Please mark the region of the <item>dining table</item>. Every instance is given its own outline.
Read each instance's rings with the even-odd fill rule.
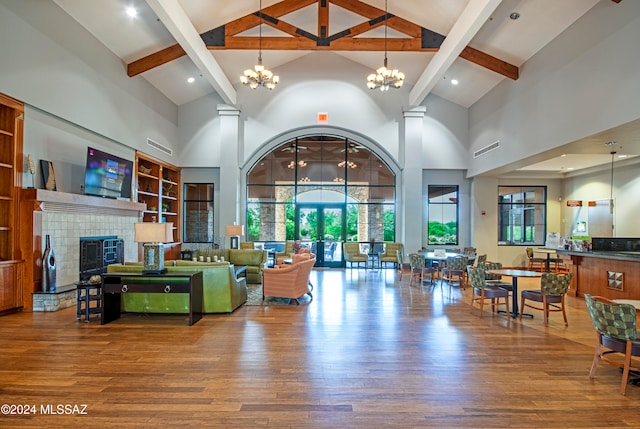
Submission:
[[[510,276],[512,279],[512,317],[515,318],[519,315],[518,302],[518,278],[522,277],[527,278],[542,277],[542,272],[517,269],[492,269],[487,271],[487,273],[497,275],[506,276]],[[522,314],[532,318],[534,318],[532,314]]]
[[[535,253],[541,253],[546,254],[546,258],[545,263],[546,272],[550,272],[550,269],[551,255],[557,253],[555,249],[547,248],[537,248],[532,250]]]

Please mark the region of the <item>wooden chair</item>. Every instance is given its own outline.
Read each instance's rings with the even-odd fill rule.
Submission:
[[[564,320],[565,326],[569,326],[568,325],[565,309],[564,298],[571,282],[573,274],[560,275],[553,273],[543,273],[541,277],[541,290],[525,290],[521,291],[521,297],[520,320],[524,312],[524,308],[527,307],[544,312],[544,325],[548,327],[548,322],[549,312],[562,312]],[[541,303],[541,307],[536,305],[528,304],[526,300]]]
[[[446,261],[446,266],[442,268],[442,280],[448,282],[450,287],[452,286],[452,283],[457,283],[463,290],[466,288],[465,281],[465,277],[464,273],[467,267],[467,256],[457,256],[455,257],[448,257]]]
[[[534,252],[531,247],[527,247],[526,252],[528,260],[528,269],[534,271],[545,271],[546,263],[546,258],[534,257]]]
[[[505,313],[509,322],[510,322],[511,316],[509,304],[509,291],[498,286],[493,286],[485,282],[485,270],[483,266],[475,268],[470,266],[467,269],[471,286],[473,290],[471,305],[473,308],[476,302],[479,304],[479,316],[483,318],[483,307],[486,299],[490,299],[492,311],[495,312],[497,307],[500,305],[505,305]],[[500,302],[501,297],[505,301],[501,304]]]
[[[431,281],[429,282],[433,284],[434,277],[433,276],[436,271],[436,269],[432,267],[427,267],[426,262],[424,256],[416,253],[414,253],[409,255],[409,262],[411,269],[410,287],[414,279],[418,280],[418,281],[421,286],[428,275]]]
[[[313,298],[309,284],[309,279],[312,268],[316,261],[315,258],[305,260],[278,268],[267,268],[263,269],[263,300],[267,296],[286,298],[293,300],[299,305],[298,299],[306,294]]]
[[[625,395],[630,371],[640,371],[640,366],[635,358],[640,357],[640,342],[637,337],[636,318],[636,308],[628,304],[616,304],[606,298],[585,294],[585,300],[591,320],[596,332],[596,348],[589,376],[592,380],[595,377],[597,367],[600,360],[623,370],[620,394]]]
[[[396,267],[399,273],[399,279],[401,282],[404,271],[405,265],[404,260],[403,253],[401,250],[397,250],[396,253],[397,262],[397,266]]]

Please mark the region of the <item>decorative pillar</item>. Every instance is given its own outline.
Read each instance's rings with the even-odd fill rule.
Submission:
[[[422,176],[423,130],[423,121],[426,111],[426,106],[417,106],[403,111],[404,121],[404,144],[400,144],[400,160],[402,167],[401,197],[403,210],[401,214],[402,222],[401,236],[406,253],[415,252],[426,242],[426,232],[423,227],[424,223],[423,181]]]
[[[240,199],[241,193],[240,162],[242,154],[242,147],[239,136],[240,110],[235,107],[227,105],[218,105],[217,108],[220,119],[220,192],[219,217],[218,227],[221,235],[224,235],[225,225],[244,224],[244,219],[240,219],[241,207],[241,203]]]

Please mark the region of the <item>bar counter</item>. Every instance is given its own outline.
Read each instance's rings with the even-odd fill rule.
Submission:
[[[574,277],[569,293],[575,296],[582,296],[586,294],[603,296],[610,299],[640,299],[640,252],[624,251],[600,251],[582,252],[558,249],[557,254],[562,255],[568,255],[571,259],[570,267]]]

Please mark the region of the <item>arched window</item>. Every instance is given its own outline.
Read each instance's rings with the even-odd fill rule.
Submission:
[[[282,241],[300,238],[300,231],[295,219],[295,204],[343,205],[346,210],[344,236],[336,239],[350,241],[395,241],[395,175],[387,165],[372,151],[350,139],[336,136],[317,135],[296,138],[285,143],[276,148],[257,162],[247,175],[247,239],[251,241]]]

